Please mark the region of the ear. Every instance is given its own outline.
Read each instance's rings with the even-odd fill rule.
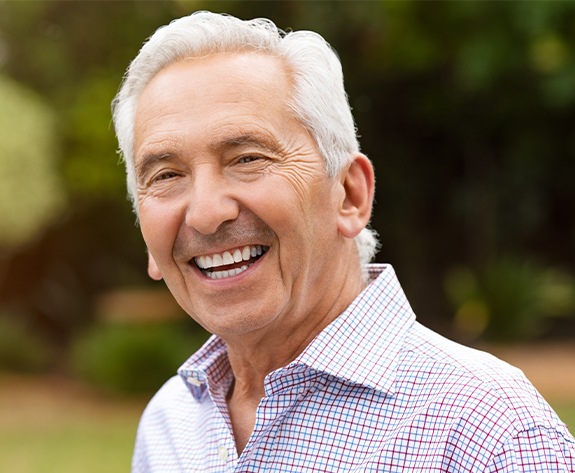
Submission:
[[[162,279],[163,278],[159,268],[153,257],[149,251],[148,249],[148,273],[149,277],[153,279],[158,281]]]
[[[374,195],[374,174],[373,167],[369,159],[364,154],[357,154],[348,167],[343,170],[340,179],[345,193],[344,198],[340,205],[338,220],[338,229],[341,234],[348,238],[353,238],[359,234],[364,227],[368,224],[371,217],[372,207]]]

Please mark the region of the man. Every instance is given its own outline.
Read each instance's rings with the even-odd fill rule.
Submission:
[[[390,265],[368,265],[377,247],[373,232],[366,228],[371,214],[375,178],[370,161],[360,153],[338,58],[321,36],[308,32],[281,33],[269,20],[245,21],[201,11],[156,31],[131,64],[114,104],[114,123],[127,168],[129,187],[149,252],[149,275],[164,280],[180,305],[214,336],[182,366],[178,374],[161,389],[147,407],[139,427],[133,463],[134,472],[228,472],[506,471],[575,471],[575,441],[555,414],[519,371],[495,359],[445,340],[417,323]]]

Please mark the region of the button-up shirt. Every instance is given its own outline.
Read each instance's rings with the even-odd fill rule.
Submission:
[[[215,335],[180,368],[179,375],[167,382],[151,401],[144,413],[138,431],[132,472],[143,472],[322,472],[575,472],[575,441],[565,426],[519,370],[485,353],[461,346],[418,324],[391,266],[371,264],[370,273],[375,278],[343,313],[318,335],[292,363],[269,374],[265,380],[265,396],[258,405],[254,430],[242,454],[238,457],[226,404],[226,396],[233,381],[225,343]]]

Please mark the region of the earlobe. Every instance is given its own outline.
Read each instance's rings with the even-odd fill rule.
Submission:
[[[372,164],[366,156],[359,153],[341,175],[341,180],[345,195],[339,209],[338,225],[338,229],[341,234],[348,238],[354,238],[369,223],[371,216],[374,193],[374,173]]]
[[[158,281],[162,279],[163,278],[159,268],[155,260],[151,254],[148,249],[148,273],[149,277],[153,279]]]

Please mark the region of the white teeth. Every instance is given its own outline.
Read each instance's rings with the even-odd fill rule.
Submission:
[[[222,279],[228,277],[234,276],[239,274],[246,270],[248,267],[248,265],[243,265],[242,267],[229,270],[230,271],[215,271],[208,273],[208,276],[212,279]]]
[[[252,246],[246,246],[241,249],[236,249],[232,252],[226,251],[220,254],[214,254],[210,256],[199,256],[194,259],[197,266],[205,272],[211,279],[219,279],[234,276],[242,272],[249,267],[245,265],[241,267],[223,271],[214,271],[217,267],[230,265],[244,261],[248,261],[252,258],[260,256],[265,252],[265,248],[260,245],[254,245]]]
[[[215,267],[221,266],[225,263],[223,263],[223,258],[219,254],[215,254],[214,256],[213,254],[212,261],[213,259],[212,266]]]
[[[230,253],[226,251],[223,255],[223,264],[226,265],[232,264],[234,263],[234,259]]]

